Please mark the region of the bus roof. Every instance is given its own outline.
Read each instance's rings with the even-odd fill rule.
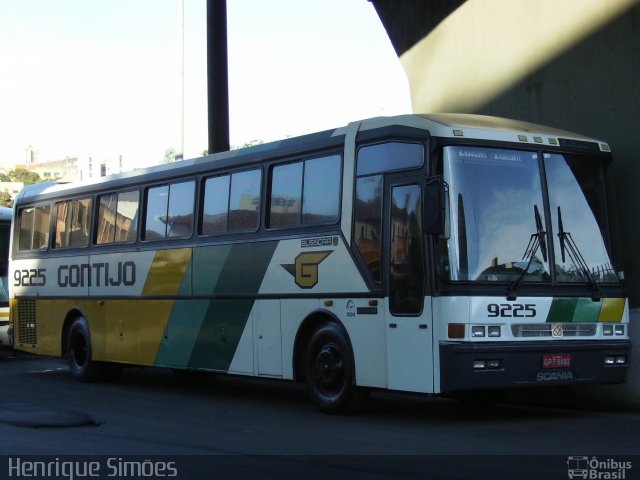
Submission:
[[[391,117],[378,117],[362,121],[360,130],[379,128],[391,124],[401,124],[429,130],[430,134],[437,137],[457,137],[486,140],[503,141],[521,143],[540,144],[557,147],[557,139],[571,140],[594,143],[603,151],[609,152],[608,146],[600,140],[572,132],[519,120],[482,115],[457,113],[434,113],[436,114],[406,115]]]
[[[430,136],[473,139],[529,144],[538,148],[542,145],[553,147],[563,146],[561,141],[590,143],[597,150],[609,152],[608,145],[598,140],[575,133],[522,121],[488,116],[468,114],[409,114],[389,117],[376,117],[355,122],[347,126],[253,146],[181,161],[98,178],[80,183],[66,183],[48,182],[25,186],[16,198],[16,204],[30,201],[42,195],[47,196],[65,192],[69,194],[84,191],[92,191],[96,186],[102,189],[117,188],[127,185],[135,185],[143,181],[164,180],[166,171],[171,171],[173,177],[177,177],[207,171],[213,167],[222,168],[255,164],[266,158],[279,158],[323,149],[336,148],[344,144],[344,139],[348,129],[355,128],[359,131],[382,129],[386,127],[403,126],[426,130]],[[570,142],[565,146],[572,146]]]

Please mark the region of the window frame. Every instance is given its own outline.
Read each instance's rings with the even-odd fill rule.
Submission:
[[[190,177],[170,182],[163,182],[155,184],[144,185],[142,189],[143,194],[142,199],[143,208],[140,210],[142,219],[140,220],[139,229],[139,234],[140,241],[145,243],[172,242],[188,240],[194,238],[194,230],[197,213],[196,209],[198,193],[198,181],[196,177]],[[193,192],[192,207],[191,211],[193,216],[193,220],[191,230],[189,235],[180,237],[168,236],[167,227],[165,223],[165,233],[162,238],[152,239],[146,238],[149,191],[155,188],[164,187],[168,187],[168,196],[166,204],[166,214],[168,217],[171,195],[171,186],[176,184],[189,183],[193,183]]]
[[[50,236],[49,240],[51,250],[58,250],[81,249],[87,249],[92,245],[93,229],[93,220],[95,203],[95,199],[93,194],[89,195],[83,196],[77,196],[53,202],[52,217],[55,216],[52,227],[50,224]],[[65,203],[79,202],[83,200],[90,200],[91,203],[88,209],[89,211],[89,220],[87,224],[89,228],[89,231],[87,235],[87,243],[84,245],[74,245],[58,246],[56,245],[57,223],[57,216],[58,206]],[[75,210],[72,210],[72,221],[73,223],[73,218],[76,214]]]
[[[423,141],[416,139],[386,139],[380,141],[369,143],[364,143],[357,146],[355,156],[354,178],[358,178],[368,176],[416,170],[424,169],[427,157],[427,149]],[[422,162],[418,165],[409,166],[397,168],[378,170],[362,173],[359,172],[359,161],[360,151],[363,149],[386,144],[407,144],[420,146],[422,150]]]
[[[207,238],[255,233],[259,231],[262,225],[262,221],[264,198],[264,170],[262,165],[258,165],[238,170],[219,172],[210,175],[206,175],[201,178],[200,183],[199,205],[200,207],[197,220],[197,235],[201,238]],[[233,180],[233,176],[237,174],[241,174],[246,172],[259,172],[260,176],[259,185],[259,191],[257,197],[260,202],[257,212],[257,225],[251,229],[244,229],[230,230],[230,204],[232,192]],[[227,209],[226,228],[224,232],[218,232],[210,234],[203,233],[204,218],[205,210],[206,183],[208,179],[225,177],[229,177],[227,201]]]
[[[302,219],[302,208],[304,200],[305,167],[305,159],[297,159],[271,165],[269,168],[268,191],[266,202],[270,208],[265,209],[265,216],[266,228],[269,230],[278,230],[296,228],[303,226]],[[275,169],[289,166],[299,164],[301,165],[300,178],[300,204],[299,209],[297,212],[297,222],[285,225],[272,225],[271,219],[272,215],[272,200],[274,175]]]
[[[135,244],[140,237],[140,222],[142,207],[142,201],[140,193],[140,188],[136,187],[135,188],[120,190],[104,192],[97,194],[96,197],[95,207],[94,232],[92,239],[92,245],[99,248],[102,248],[115,245],[128,245]],[[124,241],[117,241],[98,243],[98,236],[100,221],[100,202],[103,197],[112,195],[116,195],[116,223],[117,221],[117,211],[118,197],[122,194],[131,193],[136,191],[138,194],[138,206],[136,224],[136,234],[134,240]]]
[[[299,229],[311,227],[336,225],[341,221],[342,207],[344,168],[344,156],[343,151],[328,152],[323,154],[315,154],[311,156],[306,156],[281,162],[274,163],[268,166],[269,176],[268,174],[267,193],[265,197],[265,203],[269,206],[269,210],[265,208],[265,228],[269,231],[275,231],[291,229]],[[304,222],[305,182],[306,162],[330,157],[338,157],[339,162],[338,197],[337,213],[335,217],[329,221],[323,222]],[[271,210],[273,179],[273,173],[276,168],[297,163],[302,163],[300,208],[298,222],[283,226],[271,226]]]
[[[30,204],[32,205],[23,206],[18,209],[17,220],[15,227],[17,241],[14,250],[16,254],[26,254],[32,252],[45,252],[51,248],[51,240],[52,236],[51,233],[52,203],[46,203]],[[49,207],[48,224],[46,232],[47,236],[46,240],[44,243],[44,247],[38,248],[20,249],[20,239],[22,212],[28,209],[34,209],[34,215],[30,230],[31,233],[30,238],[33,245],[33,239],[35,220],[35,210],[42,207]]]
[[[202,238],[209,238],[228,234],[229,214],[229,206],[231,190],[231,173],[228,172],[207,176],[203,176],[200,181],[200,185],[199,206],[197,232],[198,236]],[[226,198],[226,213],[225,230],[221,232],[209,233],[203,233],[204,227],[205,203],[206,195],[207,191],[206,186],[207,181],[211,179],[224,178],[225,176],[228,180],[227,184],[228,186]]]

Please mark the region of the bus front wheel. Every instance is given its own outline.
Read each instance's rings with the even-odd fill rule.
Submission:
[[[352,413],[356,411],[367,397],[368,391],[356,386],[354,380],[354,368],[351,349],[345,333],[341,327],[334,323],[327,323],[318,328],[311,337],[307,348],[305,366],[305,376],[309,395],[321,411],[334,414]]]
[[[78,317],[73,322],[68,333],[67,344],[68,348],[67,353],[71,374],[76,380],[84,382],[94,381],[98,379],[102,376],[102,366],[93,360],[89,328],[85,317]]]

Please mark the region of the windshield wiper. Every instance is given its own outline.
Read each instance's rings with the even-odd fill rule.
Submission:
[[[565,263],[566,253],[568,252],[570,258],[573,263],[588,280],[588,284],[593,290],[592,301],[600,301],[600,289],[597,280],[593,277],[585,260],[578,248],[570,233],[565,231],[563,227],[561,208],[562,207],[558,206],[558,234],[559,239],[562,263]]]
[[[509,286],[507,294],[507,300],[512,301],[517,299],[516,291],[526,275],[539,248],[545,263],[548,259],[546,241],[546,233],[543,227],[542,220],[537,205],[534,205],[534,215],[536,226],[536,232],[531,235],[523,256],[523,262],[527,262],[526,266],[517,279]]]

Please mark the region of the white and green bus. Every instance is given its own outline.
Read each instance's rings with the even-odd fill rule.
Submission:
[[[512,120],[466,115],[408,115],[359,121],[342,128],[81,183],[26,186],[16,200],[11,256],[11,312],[17,349],[38,354],[67,356],[73,376],[82,381],[94,380],[123,365],[147,365],[306,382],[311,397],[324,412],[341,412],[353,409],[371,388],[479,398],[481,393],[514,388],[624,382],[629,351],[628,304],[613,236],[613,217],[606,175],[612,158],[607,143],[575,134]]]

